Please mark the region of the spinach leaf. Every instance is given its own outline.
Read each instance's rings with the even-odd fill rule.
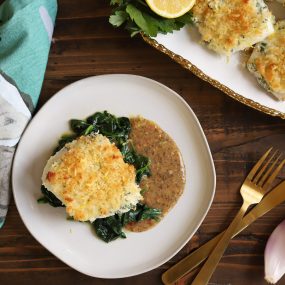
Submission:
[[[124,158],[124,161],[127,163],[134,165],[134,166],[136,170],[136,182],[139,184],[144,176],[149,176],[151,175],[150,168],[150,163],[151,163],[150,159],[144,156],[137,153],[134,148],[130,143],[123,144],[120,150]]]
[[[149,207],[144,204],[142,204],[143,209],[142,210],[137,218],[139,221],[148,220],[154,220],[158,221],[161,214],[161,210],[160,209],[152,208]]]
[[[41,191],[44,196],[43,197],[38,199],[38,203],[49,203],[51,206],[56,207],[65,207],[62,203],[53,193],[49,191],[42,185],[41,187]]]
[[[117,117],[111,114],[110,114],[106,111],[102,112],[97,112],[91,116],[86,119],[87,123],[94,126],[98,131],[100,133],[105,136],[109,138],[110,141],[115,143],[117,147],[119,147],[128,140],[131,127],[130,121],[129,119],[125,117],[121,117],[117,118]]]
[[[131,222],[137,222],[150,219],[159,220],[159,216],[161,215],[161,210],[155,208],[151,208],[144,204],[140,203],[139,202],[136,206],[136,209],[134,209],[122,214],[121,219],[123,226]]]
[[[116,215],[101,219],[96,219],[93,223],[94,228],[97,236],[104,241],[107,242],[113,241],[119,237],[123,238],[127,238],[125,234],[122,230],[123,225],[122,227],[120,216],[116,214]]]
[[[102,112],[97,112],[89,117],[85,120],[71,119],[70,122],[70,128],[75,133],[71,134],[65,135],[59,140],[58,145],[55,150],[56,151],[60,150],[66,143],[70,142],[80,136],[84,135],[88,135],[92,133],[99,133],[107,137],[112,142],[120,149],[124,143],[128,140],[131,128],[130,120],[126,117],[117,117],[111,114],[106,111]]]
[[[71,130],[75,132],[76,134],[80,135],[81,133],[85,132],[85,130],[91,125],[86,122],[87,121],[75,119],[71,119],[70,122],[70,126]]]
[[[149,207],[144,204],[139,203],[136,205],[136,209],[134,209],[122,214],[116,214],[112,216],[105,218],[100,219],[96,219],[92,224],[98,237],[104,241],[109,242],[116,239],[120,237],[123,238],[127,238],[123,231],[123,227],[127,224],[133,222],[137,222],[150,219],[159,220],[159,216],[161,215],[161,210]]]

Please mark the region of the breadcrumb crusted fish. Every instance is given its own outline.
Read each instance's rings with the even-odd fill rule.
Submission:
[[[233,53],[250,47],[256,43],[262,40],[274,32],[274,17],[263,0],[197,0],[192,10],[196,24],[202,36],[202,41],[211,49],[220,54],[230,55]]]
[[[247,66],[250,72],[252,72],[257,79],[260,85],[264,87],[268,91],[274,95],[280,100],[285,100],[285,21],[279,21],[275,26],[275,33],[256,45],[251,56],[248,61]]]
[[[122,154],[116,146],[109,141],[105,136],[98,134],[99,135],[82,136],[68,144],[49,159],[43,171],[42,180],[43,185],[57,197],[66,207],[66,211],[68,215],[79,221],[93,221],[98,218],[101,218],[120,213],[126,212],[135,207],[138,201],[143,199],[140,193],[141,190],[135,181],[136,173],[134,166],[124,162]]]

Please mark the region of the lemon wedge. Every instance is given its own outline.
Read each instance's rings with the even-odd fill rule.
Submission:
[[[176,18],[181,16],[188,12],[194,5],[195,4],[195,0],[146,0],[147,3],[151,10],[157,14],[163,17],[168,18]]]

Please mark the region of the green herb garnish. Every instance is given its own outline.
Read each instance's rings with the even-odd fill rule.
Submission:
[[[191,12],[189,12],[182,16],[177,18],[171,19],[164,18],[154,13],[143,0],[112,0],[110,4],[116,6],[113,10],[112,14],[109,19],[109,22],[115,27],[125,26],[123,27],[130,32],[131,36],[133,36],[141,32],[149,36],[154,37],[159,33],[165,34],[170,33],[176,30],[179,30],[183,27],[188,24],[193,24],[193,16]]]

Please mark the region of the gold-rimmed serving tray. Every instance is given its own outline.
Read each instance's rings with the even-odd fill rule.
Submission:
[[[163,35],[159,35],[155,38],[151,38],[142,34],[142,36],[145,42],[161,52],[167,55],[173,60],[203,80],[208,82],[213,86],[219,89],[229,96],[243,104],[267,114],[285,119],[285,102],[279,101],[259,86],[256,80],[249,71],[245,68],[246,58],[245,53],[237,53],[228,58],[220,56],[209,50],[204,46],[200,44],[200,37],[195,27],[184,27],[184,28],[171,34]],[[270,8],[278,19],[285,19],[285,8],[278,3],[271,3]]]

